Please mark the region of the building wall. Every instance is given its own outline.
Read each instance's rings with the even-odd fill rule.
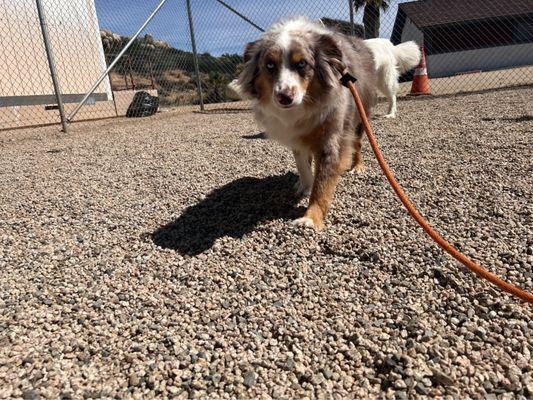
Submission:
[[[4,0],[0,16],[0,36],[2,40],[0,44],[0,109],[4,98],[4,106],[12,106],[19,100],[20,105],[24,104],[28,95],[32,103],[49,104],[53,94],[53,86],[51,80],[35,3],[35,0]],[[48,23],[48,29],[62,93],[71,95],[85,93],[106,67],[97,18],[93,0],[42,0]],[[107,77],[96,92],[102,94],[99,98],[105,100],[111,100],[111,87]]]
[[[401,42],[405,42],[407,41],[414,40],[421,47],[424,43],[424,36],[422,31],[407,17],[403,28],[401,38]]]
[[[427,57],[427,62],[428,74],[430,78],[450,76],[460,72],[464,72],[478,70],[486,71],[528,65],[533,65],[533,43],[522,44],[472,50],[450,53],[431,55]]]
[[[477,70],[486,71],[524,66],[533,65],[533,43],[518,44],[478,49],[430,55],[426,56],[428,74],[430,78],[435,78],[451,76],[461,72],[465,72]],[[416,41],[419,45],[424,45],[424,34],[407,16],[402,32],[401,42],[412,40]]]

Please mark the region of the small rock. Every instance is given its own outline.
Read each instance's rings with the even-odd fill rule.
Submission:
[[[211,376],[211,378],[212,382],[216,385],[218,385],[219,382],[220,384],[221,379],[221,375],[217,373],[216,373]]]
[[[400,400],[407,400],[408,398],[407,393],[404,391],[397,391],[394,393],[395,399]]]
[[[420,339],[423,341],[429,341],[434,335],[433,331],[431,330],[425,330],[424,333],[423,337]]]
[[[313,385],[318,386],[324,382],[325,378],[323,374],[322,373],[318,373],[313,375],[311,382]]]
[[[103,304],[102,300],[98,299],[100,300],[95,301],[92,305],[93,308],[95,309],[99,309],[101,308]]]
[[[301,363],[299,362],[295,364],[295,372],[300,375],[302,375],[306,373],[306,369],[304,365]]]
[[[283,391],[282,388],[278,387],[274,387],[272,390],[271,395],[273,399],[277,399],[281,397],[283,395]]]
[[[423,384],[419,382],[415,385],[415,389],[419,394],[426,395],[426,397],[429,393],[429,391],[427,387]]]
[[[525,387],[526,389],[529,393],[529,395],[533,396],[533,380],[528,380],[527,384],[525,386],[527,387]]]
[[[139,385],[140,384],[140,380],[137,374],[133,372],[129,375],[129,385],[133,387],[135,387]]]
[[[251,371],[247,371],[244,376],[244,380],[243,384],[247,387],[249,388],[253,386],[255,383],[257,376],[255,372],[250,370]]]
[[[128,354],[127,353],[124,357],[124,361],[128,363],[133,363],[134,361],[134,359],[132,355]]]
[[[483,382],[483,388],[488,391],[492,391],[494,388],[493,383],[492,385],[491,381],[487,380]]]
[[[27,357],[22,360],[22,365],[32,364],[34,363],[34,359],[30,357]]]
[[[429,378],[424,378],[420,381],[424,386],[428,387],[432,387],[433,383],[432,382]]]
[[[394,387],[397,389],[406,389],[407,387],[407,386],[403,379],[397,379],[394,383]]]
[[[486,336],[486,331],[485,329],[481,327],[477,327],[474,332],[478,337],[483,338]]]
[[[291,357],[289,357],[283,366],[284,369],[288,371],[293,371],[295,367],[295,362],[293,358]]]
[[[32,390],[27,390],[23,392],[22,396],[24,400],[36,400],[40,398],[40,395],[38,391],[31,389]]]
[[[443,386],[449,386],[453,385],[455,381],[454,380],[451,376],[435,368],[432,368],[431,371],[432,371],[435,382]]]
[[[178,394],[179,390],[179,388],[175,386],[170,386],[168,387],[167,388],[167,392],[168,390],[171,394],[175,395]]]

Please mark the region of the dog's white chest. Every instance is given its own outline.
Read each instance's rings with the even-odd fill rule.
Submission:
[[[319,122],[316,117],[307,115],[303,110],[289,110],[281,112],[275,110],[271,110],[263,108],[256,108],[255,111],[256,120],[263,126],[268,137],[279,142],[283,145],[292,149],[299,149],[302,145],[299,138],[313,130],[313,129]]]
[[[266,133],[268,137],[279,142],[285,146],[293,149],[298,147],[299,137],[306,133],[301,130],[293,126],[284,124],[274,119],[268,119],[264,124]]]

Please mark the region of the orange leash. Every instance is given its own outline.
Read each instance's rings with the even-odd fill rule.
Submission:
[[[342,83],[349,88],[353,96],[372,149],[375,154],[379,164],[384,173],[396,194],[407,209],[409,213],[424,230],[439,246],[472,271],[481,277],[491,282],[503,290],[519,298],[528,303],[533,304],[533,294],[519,288],[505,281],[488,271],[460,252],[435,231],[416,209],[398,183],[383,156],[379,148],[375,137],[367,117],[361,100],[355,86],[353,77],[343,74]]]

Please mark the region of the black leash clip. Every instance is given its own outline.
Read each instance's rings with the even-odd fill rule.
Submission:
[[[352,75],[348,72],[345,72],[340,79],[341,84],[346,87],[348,87],[348,83],[350,82],[355,83],[357,80],[357,78]]]

